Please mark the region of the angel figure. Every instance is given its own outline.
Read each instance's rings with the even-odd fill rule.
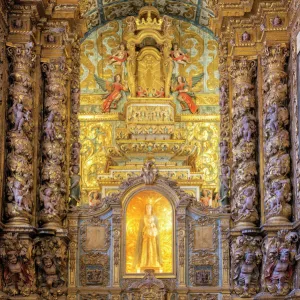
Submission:
[[[102,90],[106,91],[110,91],[109,92],[106,96],[105,94],[102,105],[102,111],[103,113],[110,112],[111,109],[117,109],[117,105],[121,98],[125,96],[125,95],[124,91],[128,90],[128,87],[126,81],[124,85],[121,82],[121,76],[122,75],[118,74],[114,76],[114,81],[112,82],[106,81],[96,75],[94,75],[96,81]]]
[[[173,45],[173,49],[171,52],[171,57],[173,61],[174,64],[173,73],[176,78],[179,74],[179,64],[185,65],[190,62],[189,60],[189,56],[182,51],[179,47],[177,43],[176,43],[174,44]]]
[[[195,104],[193,100],[194,96],[194,93],[190,92],[190,88],[188,84],[187,83],[185,78],[181,76],[177,76],[177,86],[172,87],[174,92],[175,90],[176,99],[179,101],[183,111],[190,110],[191,113],[196,113],[198,109],[196,104]],[[202,79],[204,74],[203,73],[201,74],[193,77],[192,80],[192,87],[193,87]]]
[[[121,43],[116,51],[112,53],[112,54],[109,58],[109,64],[114,64],[120,66],[127,60],[128,54],[126,50],[125,44],[123,43]]]

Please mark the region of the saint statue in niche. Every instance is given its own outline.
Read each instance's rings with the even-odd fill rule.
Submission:
[[[140,221],[139,230],[136,247],[135,260],[134,264],[138,272],[142,270],[151,268],[157,270],[162,271],[162,263],[160,246],[158,222],[157,217],[153,213],[153,209],[152,205],[148,203],[145,207],[145,214]]]

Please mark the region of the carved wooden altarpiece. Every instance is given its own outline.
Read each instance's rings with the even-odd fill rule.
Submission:
[[[122,183],[117,193],[104,197],[98,205],[93,207],[83,206],[74,208],[69,216],[71,230],[79,227],[78,235],[74,234],[74,241],[78,246],[74,251],[73,260],[77,260],[77,265],[74,269],[70,269],[70,276],[75,278],[81,299],[85,299],[90,294],[95,293],[99,295],[97,299],[109,294],[118,297],[128,297],[123,299],[169,299],[173,295],[178,295],[179,299],[190,299],[193,294],[210,293],[212,297],[217,297],[220,291],[229,292],[228,275],[229,265],[228,240],[224,238],[229,221],[229,215],[223,206],[215,209],[203,206],[197,199],[183,191],[174,181],[160,175],[152,161],[145,163],[140,176],[132,177]],[[155,194],[159,198],[165,197],[170,204],[171,214],[165,213],[165,220],[160,216],[155,199],[151,202],[160,224],[159,230],[163,260],[161,269],[157,268],[141,269],[135,272],[127,272],[127,263],[131,256],[126,251],[128,243],[134,243],[137,248],[138,241],[126,240],[127,235],[126,230],[134,230],[127,226],[133,220],[126,220],[131,201],[140,195],[146,197],[147,193],[153,198]],[[164,272],[165,261],[163,257],[167,255],[166,240],[162,235],[166,233],[164,225],[168,219],[172,220],[171,224],[172,228],[171,247],[172,268],[170,272]]]

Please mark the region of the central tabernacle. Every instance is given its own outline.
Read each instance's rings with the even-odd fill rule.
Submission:
[[[127,207],[126,214],[126,273],[143,273],[145,269],[153,269],[159,273],[173,273],[173,210],[169,201],[161,194],[155,191],[147,190],[140,192],[132,197]]]

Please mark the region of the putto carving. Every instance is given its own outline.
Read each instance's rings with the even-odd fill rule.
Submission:
[[[232,271],[233,269],[232,278],[234,292],[241,297],[250,297],[256,294],[259,290],[259,271],[262,258],[261,245],[261,237],[253,237],[244,235],[238,237],[233,241],[231,250],[232,260]]]
[[[66,82],[69,70],[64,57],[57,59],[53,59],[48,63],[44,64],[42,68],[46,76],[45,98],[44,102],[45,106],[44,126],[45,138],[42,144],[42,155],[43,159],[42,170],[42,184],[40,190],[40,197],[42,209],[40,213],[40,220],[43,226],[59,226],[66,212],[65,198],[66,192],[66,156],[65,152],[66,144],[66,101],[67,97]]]
[[[47,238],[43,238],[35,240],[35,260],[37,268],[37,282],[38,292],[43,299],[51,300],[52,299],[64,299],[67,292],[67,248],[65,242],[61,239],[57,237],[51,237]]]
[[[33,159],[33,121],[32,117],[33,107],[33,81],[31,75],[35,60],[35,55],[32,42],[24,45],[18,45],[6,48],[10,59],[11,79],[11,84],[9,88],[9,98],[12,106],[8,109],[8,117],[9,123],[7,136],[8,146],[7,165],[8,169],[7,184],[7,200],[5,210],[5,214],[9,221],[13,223],[14,217],[22,217],[24,222],[28,223],[31,218],[33,203],[32,194],[33,182],[32,178],[33,170],[32,157]]]
[[[230,69],[233,80],[233,134],[232,138],[233,152],[233,166],[235,170],[232,181],[232,194],[233,198],[232,209],[232,216],[236,224],[242,226],[254,226],[258,219],[257,204],[257,190],[256,177],[257,173],[256,160],[256,110],[253,80],[256,74],[256,62],[247,60],[244,57],[239,60],[234,60]]]
[[[290,292],[292,285],[292,279],[294,271],[295,257],[297,253],[296,248],[296,244],[298,240],[298,234],[295,232],[291,232],[287,230],[280,230],[277,234],[277,236],[266,239],[264,246],[264,255],[265,259],[264,266],[264,286],[267,291],[274,295],[282,296],[286,295]]]
[[[246,31],[242,34],[241,38],[242,42],[245,42],[250,41],[251,37],[251,35]]]
[[[17,234],[13,234],[5,234],[1,243],[0,249],[0,253],[1,261],[4,267],[3,287],[3,291],[11,296],[23,295],[21,296],[29,296],[30,294],[35,292],[34,281],[34,266],[31,259],[32,246],[29,241],[22,240]]]
[[[288,55],[288,51],[286,47],[280,46],[267,47],[264,50],[264,56],[262,60],[264,71],[264,83],[263,87],[264,95],[264,133],[265,165],[265,214],[268,222],[276,221],[287,222],[291,215],[291,206],[289,203],[291,199],[291,186],[289,177],[290,169],[290,162],[289,149],[290,145],[289,138],[289,121],[287,87],[287,75],[285,71],[286,60]]]
[[[141,177],[143,178],[144,182],[146,185],[150,185],[154,183],[156,179],[158,174],[158,170],[155,166],[154,162],[153,161],[149,161],[145,163],[142,169]]]

